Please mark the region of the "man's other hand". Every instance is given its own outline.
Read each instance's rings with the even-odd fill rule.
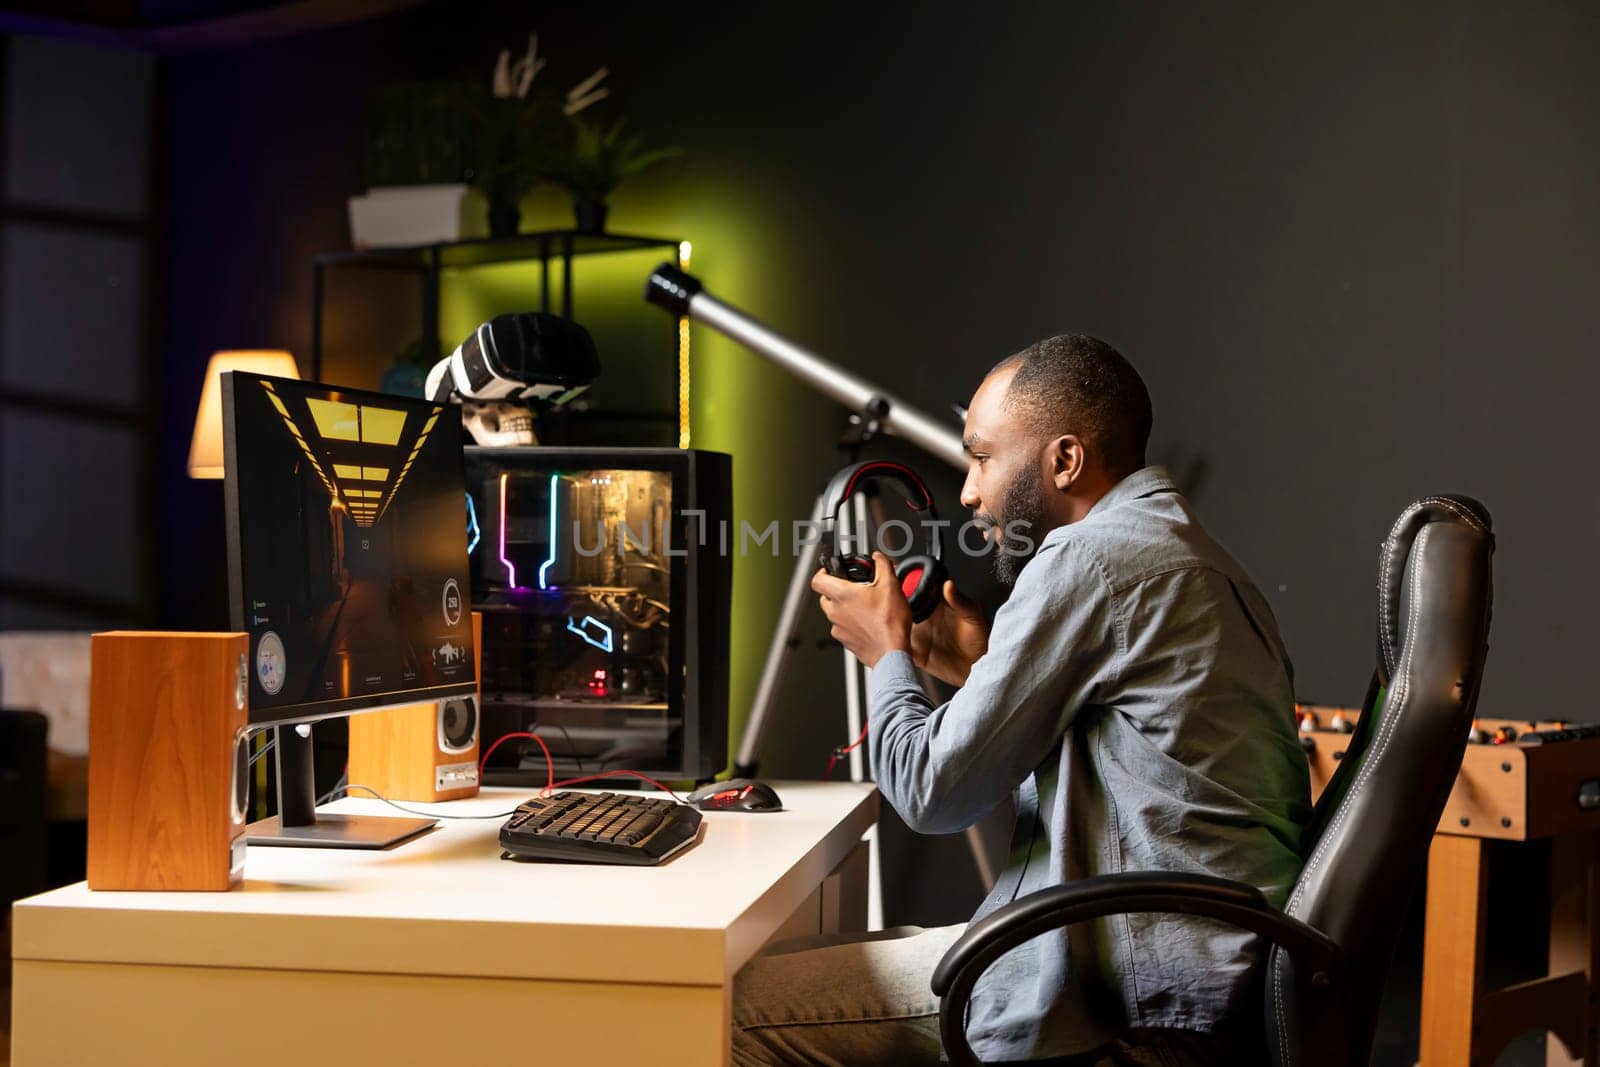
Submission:
[[[871,583],[860,583],[834,577],[819,569],[810,585],[820,596],[822,610],[832,624],[832,636],[869,667],[874,667],[885,654],[897,650],[910,652],[912,624],[909,604],[893,574],[893,564],[882,552],[873,552],[874,578]]]
[[[953,581],[946,580],[943,587],[943,598],[930,617],[911,627],[911,653],[915,664],[946,683],[959,687],[965,683],[973,663],[987,652],[989,629],[978,606],[958,592]]]

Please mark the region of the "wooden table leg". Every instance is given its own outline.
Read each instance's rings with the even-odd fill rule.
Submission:
[[[1471,1064],[1476,1002],[1481,979],[1487,868],[1485,863],[1487,842],[1479,838],[1438,834],[1432,838],[1428,864],[1420,1044],[1420,1067],[1466,1067]]]
[[[1582,1024],[1578,1029],[1584,1048],[1571,1049],[1553,1033],[1547,1036],[1546,1064],[1550,1067],[1568,1067],[1579,1064],[1600,1065],[1600,1046],[1597,1042],[1597,1028],[1600,1024],[1600,1007],[1597,1003],[1597,982],[1600,978],[1600,834],[1567,834],[1552,840],[1551,883],[1552,893],[1548,972],[1553,976],[1574,972],[1585,975],[1588,982]]]

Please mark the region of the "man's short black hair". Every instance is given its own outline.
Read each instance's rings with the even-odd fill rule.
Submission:
[[[1015,367],[1005,400],[1006,406],[1023,418],[1031,431],[1050,438],[1070,433],[1082,439],[1110,474],[1124,475],[1145,466],[1145,451],[1152,425],[1152,407],[1148,391],[1137,371],[1115,348],[1100,339],[1084,334],[1062,334],[1042,340],[996,364],[994,371]]]

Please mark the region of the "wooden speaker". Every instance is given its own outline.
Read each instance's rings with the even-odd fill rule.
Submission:
[[[87,882],[92,890],[228,890],[242,879],[248,782],[247,673],[248,637],[243,633],[105,632],[92,636],[91,655]]]
[[[479,791],[479,744],[481,715],[476,697],[461,697],[353,715],[349,720],[349,783],[368,786],[390,799],[431,802],[476,796]],[[473,612],[474,653],[476,669],[481,671],[481,613]]]

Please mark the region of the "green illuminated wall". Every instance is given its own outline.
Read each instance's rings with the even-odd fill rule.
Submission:
[[[802,459],[811,452],[794,444],[815,437],[819,420],[839,418],[837,410],[775,367],[705,327],[691,327],[691,445],[734,456],[734,516],[759,528],[776,519],[804,518],[832,456]],[[770,267],[779,261],[785,219],[760,217],[724,185],[680,181],[653,183],[646,177],[615,195],[608,227],[613,232],[681,237],[693,243],[691,269],[722,299],[782,328],[783,317],[799,318]],[[663,253],[645,252],[585,256],[574,260],[574,317],[595,332],[605,374],[594,392],[610,407],[628,407],[626,392],[635,381],[669,382],[676,351],[671,319],[642,301],[644,281]],[[776,558],[765,552],[735,557],[730,674],[730,759],[737,746],[794,561],[786,553]],[[450,347],[493,313],[539,306],[540,268],[537,263],[499,265],[447,272],[440,290],[441,346]],[[571,225],[567,198],[552,190],[538,190],[524,202],[522,230],[563,228]],[[551,306],[559,311],[561,294],[560,266],[552,265]],[[468,226],[481,207],[468,203]]]

